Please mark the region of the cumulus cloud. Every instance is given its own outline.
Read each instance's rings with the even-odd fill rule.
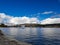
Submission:
[[[38,24],[36,23],[43,24],[49,24],[60,23],[60,18],[48,18],[41,21],[37,19],[39,18],[34,17],[30,18],[31,17],[22,16],[24,17],[15,17],[7,15],[4,13],[0,13],[0,23],[3,23],[9,25],[22,24],[28,23],[29,24]]]
[[[47,11],[45,12],[41,13],[43,14],[50,14],[55,12],[52,11]]]
[[[60,23],[60,18],[48,18],[46,19],[41,21],[41,24],[51,24]]]
[[[38,19],[34,17],[30,18],[25,16],[23,17],[15,17],[7,15],[4,13],[0,13],[0,23],[11,24],[11,25],[14,24],[18,24],[31,23],[39,23],[39,20]]]
[[[29,23],[39,23],[39,20],[36,18],[31,18],[27,17],[23,16],[25,17],[15,17],[11,19],[10,18],[10,23],[16,24],[20,24]]]
[[[0,13],[0,23],[8,23],[11,18],[14,18],[11,16],[7,15],[4,13]]]

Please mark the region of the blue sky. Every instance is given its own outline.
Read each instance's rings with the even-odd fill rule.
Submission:
[[[55,14],[59,14],[60,12],[60,0],[0,0],[0,13],[5,13],[12,16],[19,16],[17,17],[21,16],[24,17],[22,16],[32,17],[36,17],[40,20],[42,20],[46,18],[48,18],[55,15]],[[44,12],[48,12],[48,14],[44,14]],[[50,12],[52,13],[49,13]]]

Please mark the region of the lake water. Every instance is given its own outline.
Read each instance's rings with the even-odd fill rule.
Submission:
[[[17,27],[19,28],[0,28],[4,33],[6,35],[10,37],[11,38],[13,38],[17,40],[22,41],[29,43],[31,43],[33,45],[60,45],[60,28],[43,28],[35,27],[31,28],[33,27],[27,27],[23,28]]]

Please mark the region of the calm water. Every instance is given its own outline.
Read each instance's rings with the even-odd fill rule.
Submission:
[[[29,27],[23,28],[21,28],[17,27],[19,28],[0,28],[7,36],[10,36],[10,38],[14,38],[20,41],[22,41],[30,43],[34,45],[60,45],[60,28],[33,28],[31,27],[27,28]]]

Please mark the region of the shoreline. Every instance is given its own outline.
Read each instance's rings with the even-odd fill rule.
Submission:
[[[60,25],[59,27],[57,26],[52,26],[54,27],[50,26],[42,27],[38,26],[38,27],[43,28],[60,28]],[[0,27],[1,28],[14,28],[12,27]],[[35,26],[34,27],[30,26],[30,27],[34,28]],[[13,27],[16,28],[18,27]],[[19,28],[21,28],[20,26]]]
[[[25,42],[22,42],[15,39],[10,39],[10,38],[5,36],[1,30],[0,31],[0,45],[33,45]]]

